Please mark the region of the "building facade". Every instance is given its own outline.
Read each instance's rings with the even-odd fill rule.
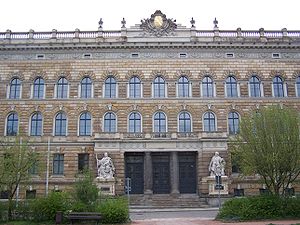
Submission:
[[[230,162],[230,139],[238,132],[239,122],[242,117],[251,111],[269,105],[277,104],[291,107],[300,111],[300,32],[283,29],[279,31],[244,31],[240,28],[232,31],[221,31],[215,19],[213,29],[206,31],[197,30],[193,18],[190,27],[181,26],[158,10],[147,19],[142,20],[140,24],[127,28],[125,20],[121,21],[122,28],[118,31],[104,31],[100,19],[98,31],[84,32],[78,30],[67,32],[33,32],[15,33],[8,30],[0,35],[0,133],[4,136],[13,136],[20,134],[28,136],[32,146],[46,162],[49,153],[50,165],[42,171],[33,171],[33,181],[31,185],[20,190],[22,197],[34,190],[39,197],[45,194],[48,180],[50,190],[66,190],[70,189],[80,171],[86,167],[93,170],[96,178],[96,155],[101,157],[106,151],[115,163],[115,194],[124,194],[125,177],[131,177],[131,194],[153,195],[160,194],[193,194],[199,196],[208,196],[209,190],[204,178],[209,176],[208,166],[211,158],[217,150],[226,162],[225,172],[229,181],[229,195],[234,195],[234,189],[243,189],[246,194],[255,194],[263,186],[253,177],[241,180],[237,175]],[[45,177],[48,169],[50,177]]]

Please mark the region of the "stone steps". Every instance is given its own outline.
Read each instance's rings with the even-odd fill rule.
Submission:
[[[153,195],[131,195],[130,198],[130,207],[161,208],[207,208],[209,207],[205,199],[204,198],[200,198],[197,194],[183,194],[179,195],[161,194],[157,194]]]

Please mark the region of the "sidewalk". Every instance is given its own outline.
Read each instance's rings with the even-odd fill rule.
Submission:
[[[157,219],[137,220],[132,222],[132,225],[232,225],[236,224],[241,225],[267,225],[271,224],[276,225],[283,225],[300,224],[300,220],[296,221],[297,220],[281,221],[276,221],[272,220],[268,221],[262,221],[246,222],[236,223],[238,222],[227,223],[211,220],[205,220],[207,219],[202,220],[201,218],[177,218],[171,219],[173,218],[169,218],[167,219]]]
[[[236,222],[226,223],[214,220],[218,212],[218,208],[189,208],[179,209],[173,208],[155,209],[151,208],[147,209],[136,209],[130,209],[130,217],[132,221],[131,225],[232,225],[236,224],[241,225],[267,225],[271,224],[278,225],[293,225],[300,224],[300,220],[275,220],[265,221],[243,222]]]

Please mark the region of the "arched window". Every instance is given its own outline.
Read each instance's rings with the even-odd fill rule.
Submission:
[[[166,125],[166,117],[165,113],[161,112],[157,112],[156,114],[155,112],[154,119],[154,132],[157,133],[165,133],[167,132]]]
[[[237,85],[237,81],[236,80],[233,76],[229,76],[228,78],[227,76],[226,83],[226,96],[229,97],[238,97]]]
[[[110,76],[106,79],[105,84],[105,98],[116,98],[117,84],[115,78],[111,76]]]
[[[33,85],[33,98],[36,99],[43,99],[44,97],[44,79],[40,77],[39,77],[35,79]]]
[[[135,76],[131,78],[129,82],[129,97],[132,98],[141,98],[141,83],[140,79],[136,76]]]
[[[191,117],[189,113],[187,112],[181,112],[179,115],[179,132],[184,132],[188,133],[191,132]]]
[[[230,112],[228,116],[228,122],[229,134],[237,134],[239,130],[239,117],[238,113],[234,112]]]
[[[109,112],[105,114],[104,119],[104,132],[109,132],[111,133],[116,132],[116,117],[114,113],[110,112]]]
[[[79,120],[79,136],[90,136],[91,134],[91,114],[87,112],[85,112],[81,114]]]
[[[140,133],[141,131],[141,115],[137,112],[132,112],[131,114],[130,112],[129,119],[129,132],[132,133]]]
[[[92,82],[90,78],[89,77],[85,77],[81,80],[80,89],[81,93],[80,91],[81,98],[91,98],[92,96]]]
[[[213,97],[214,90],[213,87],[213,83],[212,79],[208,76],[205,76],[202,81],[202,96],[205,97]]]
[[[64,77],[62,77],[58,80],[57,85],[57,90],[56,95],[57,93],[56,97],[59,98],[68,98],[68,85],[69,87],[67,79]]]
[[[216,131],[216,124],[215,115],[211,112],[206,112],[204,115],[203,119],[204,131],[208,132],[212,132]]]
[[[33,136],[40,136],[42,135],[42,131],[43,123],[42,114],[39,112],[37,112],[35,113],[31,116],[31,118],[30,135]]]
[[[181,76],[178,81],[178,97],[189,97],[189,92],[190,92],[189,88],[190,84],[188,78],[185,76]]]
[[[273,79],[273,93],[274,97],[284,97],[284,90],[283,81],[281,77],[279,76],[275,76]]]
[[[16,136],[18,132],[18,116],[16,112],[12,112],[14,113],[10,113],[7,118],[6,133],[7,136]]]
[[[250,87],[250,97],[261,97],[261,83],[258,77],[256,76],[252,76],[250,79],[249,83]]]
[[[10,87],[9,98],[12,99],[19,99],[21,96],[21,83],[20,79],[16,78],[15,78],[13,79],[12,79],[10,83]]]
[[[157,76],[154,81],[153,85],[154,85],[153,89],[154,93],[154,97],[157,98],[165,97],[165,81],[161,76]]]
[[[295,96],[300,97],[300,77],[299,75],[296,79],[296,93],[297,95]]]
[[[67,134],[67,118],[65,113],[61,112],[57,114],[55,118],[55,136],[66,136]]]

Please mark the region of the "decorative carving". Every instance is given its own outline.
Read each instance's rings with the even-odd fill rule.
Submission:
[[[121,22],[122,26],[121,28],[126,28],[126,20],[123,18]]]
[[[214,26],[214,29],[218,29],[218,22],[216,18],[215,18],[213,22]]]
[[[191,28],[195,28],[195,21],[192,16],[190,23],[191,23]]]
[[[97,27],[100,29],[104,28],[103,27],[103,21],[101,17],[98,23],[99,26]]]
[[[141,24],[140,27],[146,32],[150,33],[150,34],[158,37],[165,36],[169,36],[177,27],[176,20],[171,19],[167,19],[165,14],[164,14],[159,10],[158,10],[153,14],[152,14],[150,19],[147,19],[141,20]]]

